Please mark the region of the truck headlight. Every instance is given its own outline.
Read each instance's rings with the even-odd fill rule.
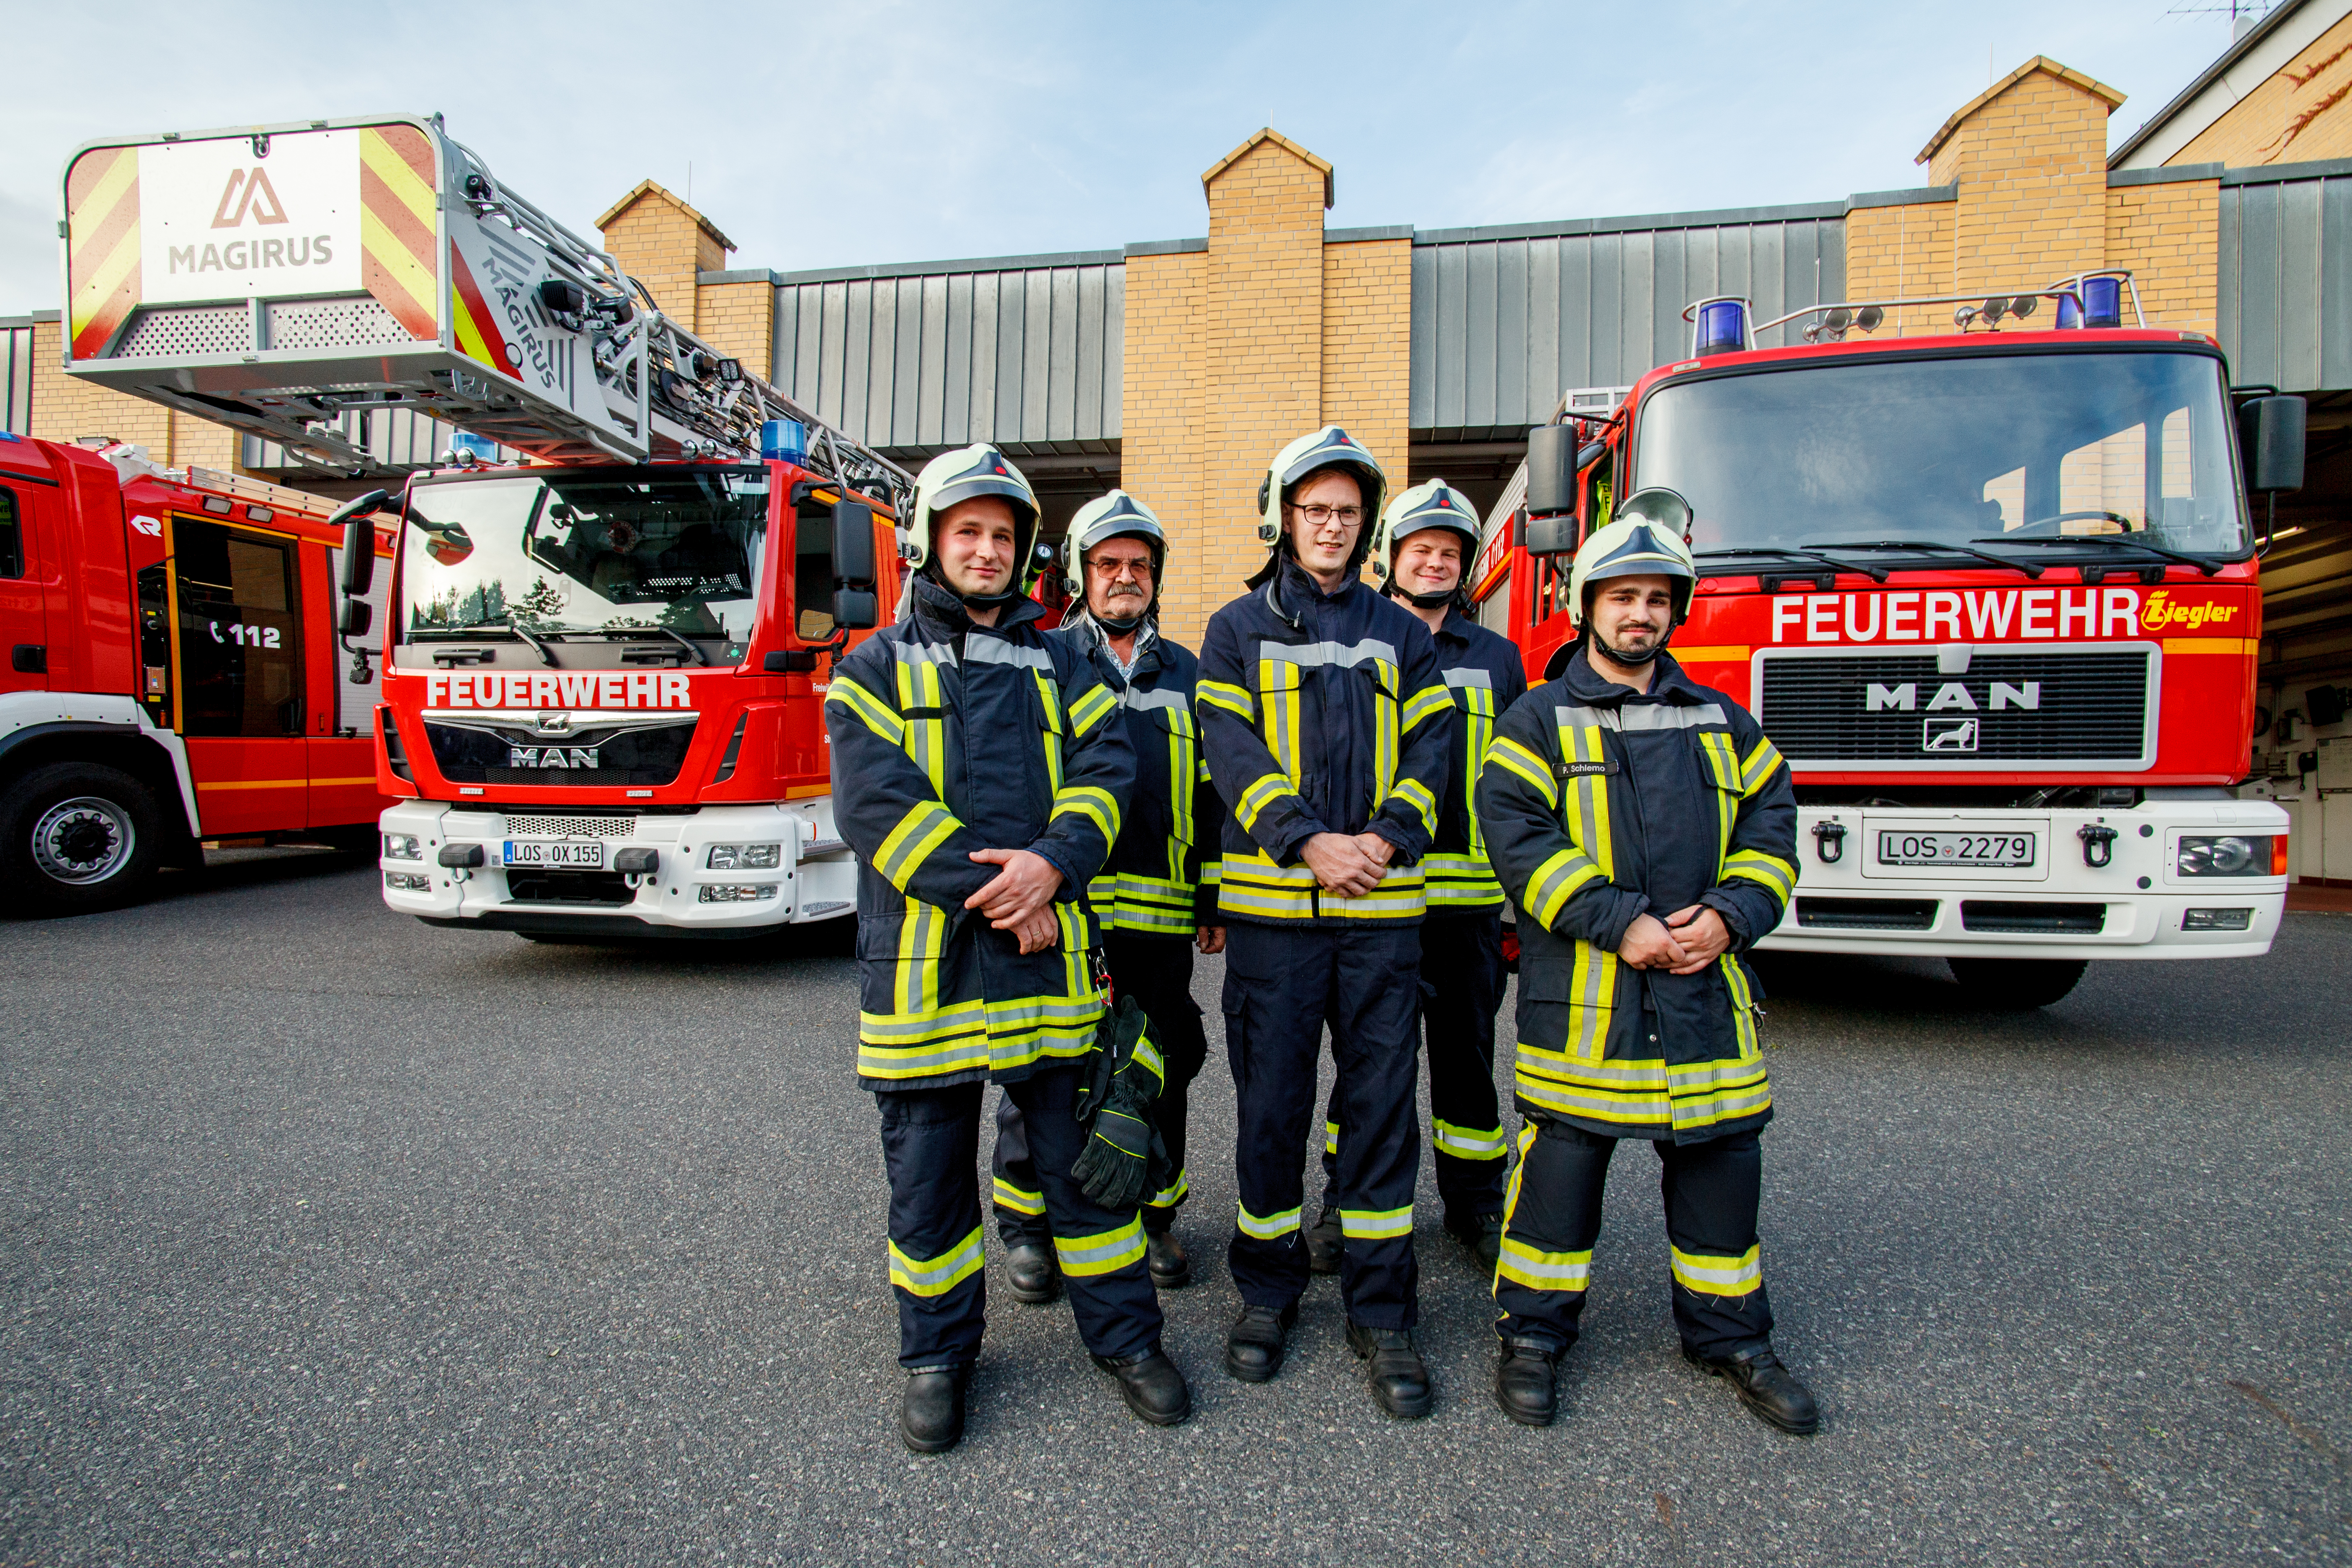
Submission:
[[[2179,842],[2178,873],[2184,877],[2257,877],[2273,874],[2271,836],[2184,836]]]
[[[729,903],[760,901],[774,898],[778,891],[777,884],[757,884],[737,885],[706,884],[698,889],[698,901],[704,903]]]
[[[426,874],[388,871],[383,874],[386,889],[398,891],[428,892],[431,889],[431,879]]]
[[[385,833],[383,837],[383,854],[385,858],[423,860],[422,843],[417,836]]]
[[[2184,911],[2181,929],[2185,931],[2250,931],[2254,911],[2250,908],[2192,908]]]
[[[781,843],[756,843],[752,844],[716,844],[709,846],[706,861],[707,868],[712,869],[774,869],[781,864]]]

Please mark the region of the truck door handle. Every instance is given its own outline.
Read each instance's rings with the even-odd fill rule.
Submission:
[[[11,660],[12,669],[17,673],[47,673],[46,645],[20,644],[13,646]]]

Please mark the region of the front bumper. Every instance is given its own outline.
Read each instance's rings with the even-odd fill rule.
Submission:
[[[634,814],[618,808],[538,808],[527,813],[415,800],[403,802],[382,814],[380,833],[418,839],[421,858],[379,857],[386,906],[436,923],[553,935],[749,936],[783,925],[841,918],[854,913],[856,860],[835,837],[829,796],[784,805],[716,805],[677,815]],[[592,838],[605,844],[604,864],[611,868],[623,849],[652,850],[656,869],[631,879],[612,872],[591,878],[511,877],[502,862],[507,839]],[[711,844],[778,843],[783,847],[778,867],[753,870],[709,868]],[[480,846],[484,864],[472,869],[440,865],[444,848]],[[748,901],[709,902],[706,887],[773,889]]]
[[[2284,913],[2285,877],[2181,877],[2178,841],[2185,835],[2284,836],[2287,815],[2265,801],[2153,799],[2133,807],[2074,810],[1907,809],[1801,805],[1798,832],[1800,879],[1781,924],[1758,945],[1776,951],[1999,958],[2141,960],[2258,956],[2268,952]],[[2033,867],[2011,868],[1905,868],[1878,863],[1879,834],[1885,832],[2035,833],[2039,848]],[[2239,929],[2186,929],[2191,910],[2245,911]],[[2113,831],[2106,865],[2087,865],[2084,829]]]

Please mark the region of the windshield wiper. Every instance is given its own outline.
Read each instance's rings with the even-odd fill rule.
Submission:
[[[1863,542],[1840,542],[1806,547],[1822,550],[1905,550],[1958,555],[1973,558],[2000,568],[2020,571],[2032,579],[2038,579],[2045,569],[2038,565],[2005,558],[1967,545],[1931,541],[1902,540],[1882,540]]]
[[[2124,547],[2138,550],[2167,562],[2195,567],[2207,576],[2215,575],[2224,563],[2147,543],[2136,539],[2116,534],[2083,534],[2064,537],[2004,538],[1985,538],[1971,542],[2063,546],[2095,544],[2103,547]]]
[[[1769,555],[1793,560],[1818,561],[1836,571],[1852,571],[1867,575],[1876,582],[1885,582],[1889,575],[1888,570],[1863,563],[1842,563],[1829,556],[1810,551],[1769,546],[1717,548],[1695,552],[1696,559]]]
[[[541,637],[529,629],[509,610],[506,623],[520,638],[533,647],[545,666],[553,668],[559,663],[552,656],[551,648]]]
[[[665,637],[676,642],[690,655],[700,667],[709,668],[711,662],[706,652],[696,644],[671,628],[658,626],[607,626],[596,628],[591,635],[625,640],[639,640],[657,637]]]
[[[492,633],[511,633],[532,647],[546,666],[554,667],[558,664],[543,639],[510,618],[494,622],[479,622],[459,626],[428,626],[418,628],[417,635],[430,634],[456,637],[476,637]]]

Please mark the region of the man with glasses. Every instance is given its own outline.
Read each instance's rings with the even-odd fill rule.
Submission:
[[[1350,1348],[1367,1361],[1374,1400],[1391,1415],[1418,1418],[1431,1411],[1431,1381],[1412,1333],[1418,1318],[1412,1194],[1418,1162],[1415,1029],[1425,855],[1448,784],[1452,705],[1428,628],[1358,580],[1386,484],[1380,464],[1341,428],[1329,426],[1283,448],[1261,485],[1259,535],[1269,554],[1244,594],[1210,621],[1196,698],[1211,774],[1233,811],[1223,826],[1219,902],[1229,933],[1223,1012],[1237,1097],[1239,1215],[1228,1255],[1244,1309],[1227,1335],[1226,1369],[1239,1380],[1262,1383],[1278,1373],[1309,1270],[1301,1236],[1302,1155],[1313,1113],[1322,1032],[1329,1026],[1347,1135],[1339,1151],[1335,1203],[1347,1240],[1341,1279]]]
[[[1176,1210],[1190,1191],[1185,1170],[1188,1089],[1205,1060],[1206,1040],[1192,990],[1192,948],[1207,955],[1223,951],[1225,933],[1216,910],[1215,866],[1203,872],[1201,842],[1224,811],[1202,762],[1192,709],[1198,659],[1158,631],[1159,585],[1166,556],[1165,532],[1150,507],[1117,489],[1080,509],[1068,530],[1066,588],[1076,610],[1055,634],[1082,657],[1098,652],[1120,675],[1123,725],[1137,759],[1136,780],[1112,853],[1087,889],[1114,989],[1138,1000],[1165,1063],[1165,1080],[1151,1117],[1166,1150],[1167,1176],[1142,1208],[1149,1270],[1156,1287],[1174,1289],[1191,1282],[1192,1265],[1172,1229]],[[1020,1110],[1008,1097],[999,1104],[993,1205],[1017,1300],[1050,1301],[1059,1286],[1051,1233]]]

